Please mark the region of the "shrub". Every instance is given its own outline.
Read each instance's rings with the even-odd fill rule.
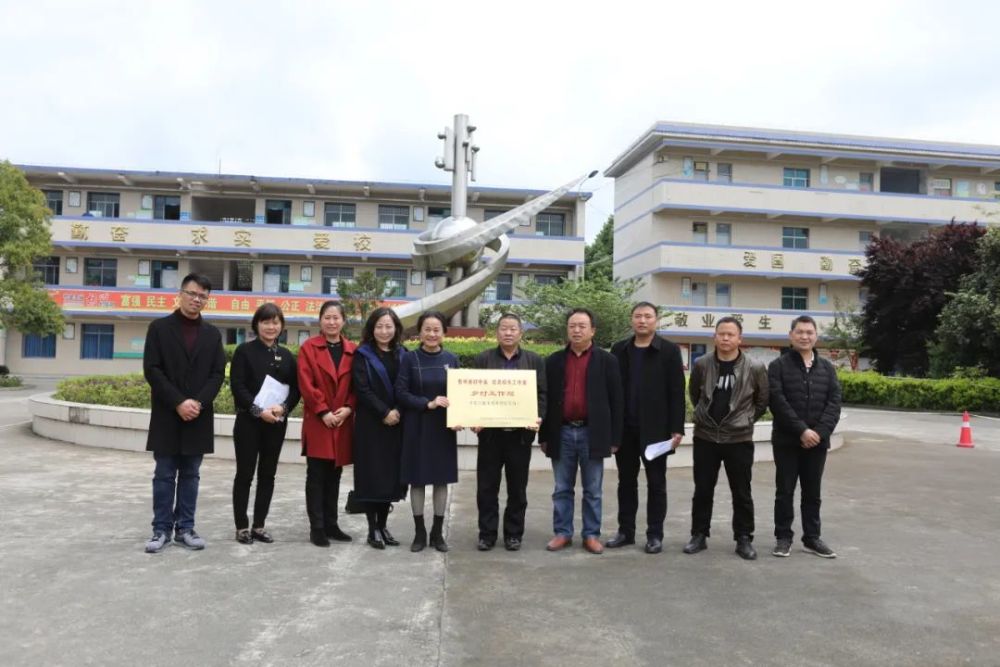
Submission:
[[[924,379],[901,377],[886,377],[873,372],[853,373],[841,371],[839,376],[843,389],[844,403],[929,410],[1000,412],[1000,379],[962,377],[942,379]]]
[[[7,388],[20,387],[22,384],[22,379],[17,376],[2,374],[0,377],[0,388]]]
[[[5,365],[0,365],[0,376],[5,376],[9,375],[9,368]]]

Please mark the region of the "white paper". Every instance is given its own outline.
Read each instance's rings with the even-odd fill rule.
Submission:
[[[267,375],[261,388],[254,400],[254,404],[264,410],[276,405],[282,404],[287,398],[289,394],[289,385],[285,384],[279,382],[271,376]]]
[[[665,454],[673,449],[673,439],[667,440],[647,445],[644,454],[646,459],[650,461],[660,456]]]

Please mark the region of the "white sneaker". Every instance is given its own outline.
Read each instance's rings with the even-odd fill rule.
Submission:
[[[148,540],[145,546],[145,553],[159,553],[170,542],[170,538],[167,533],[157,532]]]
[[[174,536],[174,541],[192,550],[200,550],[205,548],[206,544],[205,540],[202,538],[193,530],[180,531]]]

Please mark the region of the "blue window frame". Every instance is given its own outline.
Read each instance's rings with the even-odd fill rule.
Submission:
[[[784,186],[795,188],[806,188],[810,187],[810,169],[790,168],[785,167],[784,170]]]
[[[112,359],[114,346],[114,325],[108,324],[82,324],[81,347],[81,359]]]
[[[54,334],[43,336],[35,334],[24,334],[22,348],[22,358],[54,358],[56,351],[56,338]]]

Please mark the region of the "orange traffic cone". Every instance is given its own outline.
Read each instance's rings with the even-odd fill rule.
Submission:
[[[960,434],[960,439],[957,446],[963,448],[974,448],[972,437],[972,434],[969,414],[966,410],[963,415],[963,423]]]

